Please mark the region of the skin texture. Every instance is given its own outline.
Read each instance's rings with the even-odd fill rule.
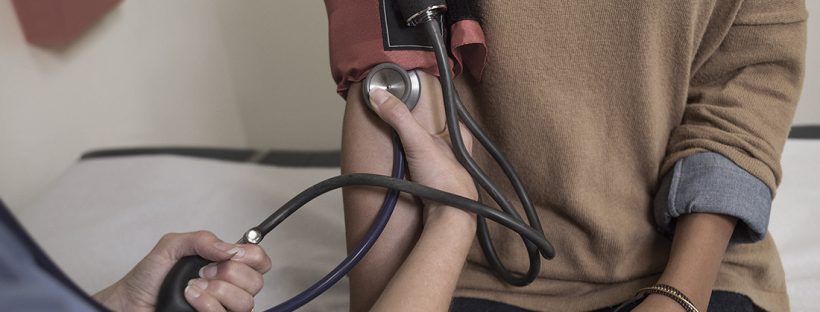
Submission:
[[[421,234],[423,218],[421,206],[412,197],[402,196],[382,235],[362,261],[349,273],[351,294],[351,311],[369,311],[392,277],[407,257]],[[378,116],[367,108],[361,96],[361,85],[357,83],[351,86],[344,115],[342,145],[341,173],[369,173],[389,175],[392,162],[392,145],[389,126],[380,120]],[[343,191],[347,244],[349,249],[357,245],[371,224],[381,205],[386,192],[382,189],[362,187],[345,187]],[[412,115],[427,132],[440,134],[444,134],[444,121],[440,90],[437,79],[425,73],[419,73],[423,92]]]
[[[392,278],[373,307],[372,311],[446,311],[449,306],[458,278],[475,235],[476,223],[475,215],[450,207],[440,205],[434,202],[424,202],[423,232],[407,258]],[[388,93],[379,90],[372,93],[372,103],[381,103],[375,111],[399,133],[406,151],[410,174],[416,182],[469,198],[477,200],[477,192],[468,173],[462,168],[453,155],[445,133],[429,133],[400,101]],[[467,131],[462,131],[462,135],[467,135]],[[466,148],[471,151],[471,143]]]
[[[149,253],[125,277],[93,296],[97,300],[109,309],[116,311],[154,311],[159,288],[167,273],[176,262],[184,256],[197,255],[215,262],[200,270],[200,277],[191,281],[185,291],[186,300],[198,311],[252,311],[254,304],[253,298],[263,287],[262,275],[271,268],[270,259],[261,248],[255,245],[241,245],[226,243],[217,238],[214,234],[206,231],[166,234]]]
[[[700,311],[706,311],[719,268],[729,241],[736,224],[736,219],[728,216],[702,213],[697,213],[682,216],[678,219],[670,255],[670,259],[661,277],[658,282],[672,286],[684,293]],[[647,297],[645,301],[633,311],[685,311],[682,307],[666,296],[654,294]]]

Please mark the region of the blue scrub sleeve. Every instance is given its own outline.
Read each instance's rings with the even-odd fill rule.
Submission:
[[[694,213],[710,213],[726,215],[737,218],[738,222],[730,243],[749,243],[759,241],[765,237],[771,211],[772,195],[769,186],[722,155],[711,152],[705,152],[688,156],[677,161],[672,169],[663,179],[654,203],[654,215],[658,231],[668,236],[673,236],[675,225],[675,220],[682,215]]]
[[[14,311],[107,311],[83,293],[74,285],[67,280],[63,281],[66,277],[53,265],[22,229],[0,201],[0,306],[2,310],[12,307]]]

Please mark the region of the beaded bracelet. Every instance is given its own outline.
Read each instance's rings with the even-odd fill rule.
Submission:
[[[638,291],[638,296],[644,296],[650,294],[658,294],[666,296],[670,298],[682,306],[686,312],[699,312],[698,310],[688,297],[685,296],[682,292],[675,288],[671,286],[664,284],[657,284],[650,287],[643,288]]]

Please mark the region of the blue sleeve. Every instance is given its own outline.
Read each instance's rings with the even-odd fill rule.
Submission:
[[[0,222],[0,307],[14,307],[13,311],[100,311],[99,307],[92,306],[87,300],[69,289],[40,267],[36,262],[34,257],[18,237],[4,222]]]
[[[659,231],[664,234],[670,236],[674,233],[675,220],[682,215],[694,213],[710,213],[726,215],[737,218],[738,222],[731,240],[732,243],[749,243],[761,240],[767,232],[772,200],[771,192],[767,185],[720,154],[709,152],[691,155],[677,161],[671,171],[663,178],[654,203],[654,216]]]

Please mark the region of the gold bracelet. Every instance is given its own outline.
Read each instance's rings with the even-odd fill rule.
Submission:
[[[658,294],[666,296],[672,299],[683,307],[686,312],[699,312],[695,305],[694,305],[689,298],[685,296],[682,292],[675,288],[671,286],[664,284],[657,284],[650,287],[643,288],[638,291],[638,295],[654,294]]]

